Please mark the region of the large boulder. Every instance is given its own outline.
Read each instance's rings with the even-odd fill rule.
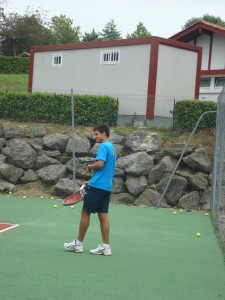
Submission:
[[[16,127],[5,128],[5,139],[9,140],[10,139],[22,139],[27,137],[28,133],[26,128],[22,126],[14,126]]]
[[[125,182],[128,192],[134,196],[137,196],[143,192],[147,186],[147,181],[146,176],[141,176],[137,177],[128,175],[127,178],[126,182]]]
[[[38,175],[42,180],[44,182],[48,184],[55,184],[61,179],[67,176],[67,170],[66,166],[62,165],[51,165],[38,170]]]
[[[10,182],[11,183],[16,184],[18,183],[21,176],[23,175],[24,171],[20,168],[18,168],[12,165],[7,164],[4,164],[0,165],[0,173],[3,179],[4,179]]]
[[[125,171],[126,173],[130,175],[137,176],[147,175],[150,171],[152,168],[154,161],[154,156],[149,155],[145,152],[140,152],[136,153],[133,153],[133,154],[122,157],[117,160],[116,167],[121,169]]]
[[[199,198],[199,192],[195,191],[193,191],[181,197],[179,201],[178,206],[185,209],[196,209],[198,207],[199,203],[200,196]]]
[[[8,147],[8,158],[10,162],[10,163],[19,168],[27,169],[31,169],[34,167],[37,155],[36,151],[25,141],[17,139],[12,139],[7,142]]]
[[[126,189],[124,181],[122,177],[114,177],[113,182],[112,193],[116,194],[118,193],[122,193],[126,192]]]
[[[38,174],[34,171],[31,169],[30,169],[26,171],[25,170],[23,176],[21,176],[19,181],[22,183],[25,183],[34,182],[38,180]]]
[[[139,130],[141,131],[136,131],[126,137],[125,143],[124,145],[127,150],[128,154],[130,152],[137,152],[144,151],[148,153],[153,153],[156,151],[160,150],[163,144],[162,138],[156,133],[152,133],[147,131]]]
[[[0,180],[0,192],[12,192],[16,190],[16,185],[13,184],[8,182],[1,179]]]
[[[27,140],[27,141],[35,151],[39,152],[40,151],[43,149],[43,143],[41,138],[34,138]]]
[[[156,207],[159,202],[161,196],[160,193],[155,190],[147,188],[148,189],[145,189],[143,193],[134,201],[134,204],[140,205],[144,205],[148,207]],[[161,204],[162,207],[167,207],[167,204],[164,198]]]
[[[75,135],[75,142],[73,146],[73,140],[74,139],[70,138],[66,148],[66,153],[70,155],[72,155],[73,151],[75,152],[76,156],[86,156],[89,154],[90,148],[90,143],[88,139],[83,137],[83,136],[77,133]],[[74,146],[74,151],[73,149]]]
[[[131,195],[128,193],[121,193],[117,194],[112,194],[110,198],[110,202],[114,204],[133,204],[135,200],[135,198]]]
[[[168,204],[173,205],[177,205],[178,202],[181,196],[183,195],[188,184],[188,182],[185,178],[178,176],[174,175],[172,179],[165,195],[165,197],[167,201]],[[160,181],[157,186],[157,190],[161,193],[163,193],[169,181],[170,175],[171,174],[164,174],[164,175]]]
[[[70,195],[74,194],[74,192],[78,192],[81,185],[81,181],[79,180],[75,180],[75,186],[73,180],[66,178],[62,178],[64,179],[60,179],[54,187],[53,194],[59,196],[66,197]]]
[[[192,174],[188,172],[184,171],[177,171],[176,174],[185,178],[186,179],[187,179],[189,186],[191,190],[204,191],[208,188],[208,184],[207,175],[203,173],[200,172],[195,174]]]
[[[32,128],[30,135],[30,137],[31,139],[36,138],[42,138],[47,135],[47,132],[44,126],[42,125],[34,125]]]
[[[61,163],[57,160],[53,158],[49,157],[45,155],[40,155],[42,156],[38,156],[36,162],[36,169],[40,169],[47,166],[52,165],[60,165]]]
[[[43,145],[44,149],[51,150],[57,150],[61,152],[61,153],[65,152],[67,144],[69,140],[69,136],[64,134],[50,134],[52,135],[48,135],[43,138]]]
[[[177,158],[179,158],[183,151],[185,146],[187,145],[183,144],[171,144],[170,146],[165,149],[164,148],[164,153],[167,155]],[[195,145],[189,145],[186,150],[185,153],[186,155],[191,153],[196,147]]]
[[[184,157],[183,160],[188,167],[195,171],[199,172],[210,173],[210,172],[212,169],[212,163],[207,154],[206,149],[202,148],[198,148],[200,149],[197,149],[192,153],[189,155]]]

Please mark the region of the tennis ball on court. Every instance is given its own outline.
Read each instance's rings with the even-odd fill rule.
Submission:
[[[175,210],[173,213],[175,216],[177,214]]]
[[[201,235],[198,231],[196,234],[196,237],[200,237]]]
[[[12,194],[11,190],[10,192],[9,190],[9,194]]]
[[[54,200],[54,197],[52,195],[51,200]]]
[[[42,199],[45,197],[41,196],[39,197]]]
[[[180,212],[183,212],[183,209],[180,209]]]
[[[52,206],[55,208],[57,208],[59,206],[55,204],[55,205]]]
[[[74,207],[74,205],[71,205],[71,209],[75,208]]]
[[[210,215],[206,212],[205,215],[206,216]]]
[[[26,199],[26,196],[21,197],[24,199]]]

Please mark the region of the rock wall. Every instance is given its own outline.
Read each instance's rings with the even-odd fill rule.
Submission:
[[[21,126],[6,128],[0,122],[0,192],[15,191],[18,185],[40,180],[53,188],[53,194],[61,197],[65,197],[75,192],[72,177],[73,171],[72,148],[72,137],[65,134],[47,134],[45,127],[41,125],[35,125],[29,133],[26,128]],[[125,137],[113,133],[109,136],[116,149],[118,158],[115,173],[111,201],[115,203],[135,205],[156,206],[184,147],[182,144],[173,144],[168,148],[164,148],[162,139],[158,134],[139,130]],[[162,205],[164,207],[180,207],[186,209],[194,209],[201,208],[205,210],[209,209],[212,164],[205,149],[190,145],[169,187]],[[76,190],[80,186],[83,180],[87,180],[85,173],[88,164],[95,161],[98,145],[91,136],[87,138],[76,132],[75,136],[76,174]]]

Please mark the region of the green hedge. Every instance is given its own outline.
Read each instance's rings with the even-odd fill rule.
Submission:
[[[207,111],[215,111],[217,108],[217,103],[213,101],[191,100],[193,99],[189,100],[185,100],[176,102],[173,113],[174,122],[174,126],[176,130],[181,130],[181,131],[185,130],[192,131],[194,128],[201,114]],[[202,129],[215,128],[216,124],[216,114],[208,114],[204,116],[199,125],[199,129]]]
[[[0,92],[0,118],[21,121],[49,122],[56,123],[71,124],[71,95],[59,94],[37,93],[24,93]],[[108,96],[84,95],[74,95],[75,125],[91,126],[93,125],[105,123],[109,125],[117,125],[118,109],[118,100]]]
[[[29,70],[29,66],[30,58],[28,57],[20,57],[4,56],[0,56],[0,73],[3,74],[28,74]]]

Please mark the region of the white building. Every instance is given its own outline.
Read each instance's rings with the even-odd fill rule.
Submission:
[[[200,84],[200,90],[199,99],[208,100],[217,100],[217,98],[222,89],[225,84],[225,27],[219,26],[212,23],[207,22],[199,18],[199,21],[193,25],[178,33],[172,36],[170,39],[183,42],[201,47],[202,49],[201,77]]]
[[[70,93],[71,89],[78,94],[102,94],[111,95],[119,98],[119,115],[129,119],[135,114],[137,119],[148,120],[152,120],[157,117],[166,118],[171,118],[170,112],[173,108],[174,99],[183,99],[198,98],[199,92],[201,57],[201,48],[195,45],[158,37],[147,37],[146,38],[93,42],[72,44],[39,46],[32,47],[31,54],[29,80],[29,91],[49,92],[60,93]]]

